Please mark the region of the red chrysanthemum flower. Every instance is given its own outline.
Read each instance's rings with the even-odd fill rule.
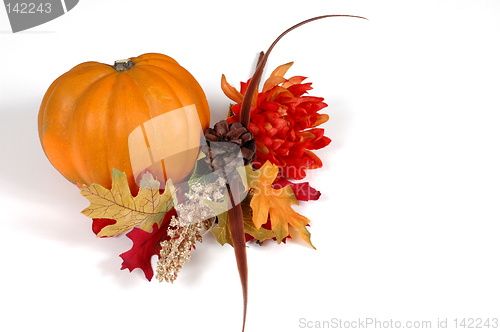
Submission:
[[[319,111],[327,106],[320,97],[304,96],[311,88],[312,83],[301,83],[307,78],[302,76],[295,76],[288,79],[284,78],[285,73],[292,66],[293,62],[277,67],[264,84],[262,91],[255,93],[252,104],[250,122],[248,128],[254,135],[257,147],[257,157],[254,164],[258,168],[268,160],[282,169],[283,176],[295,179],[303,179],[306,175],[305,170],[318,168],[322,167],[322,162],[318,156],[311,151],[325,147],[332,141],[324,135],[324,129],[315,128],[329,119],[328,114],[318,114]],[[229,85],[223,75],[221,84],[224,94],[237,103],[230,108],[234,114],[227,119],[229,123],[240,121],[240,112],[242,100],[250,81],[242,82],[240,91]]]

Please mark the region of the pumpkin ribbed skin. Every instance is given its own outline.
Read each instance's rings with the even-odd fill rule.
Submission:
[[[38,120],[38,126],[41,144],[48,158],[55,168],[71,182],[85,184],[97,183],[107,188],[111,188],[111,179],[113,168],[126,172],[131,188],[136,188],[129,155],[128,136],[133,130],[159,115],[190,105],[195,105],[203,132],[210,124],[210,115],[207,100],[201,87],[191,74],[170,57],[161,54],[149,53],[131,59],[133,67],[124,71],[116,71],[113,66],[96,62],[87,62],[76,66],[53,82],[42,100]],[[191,122],[184,116],[179,116],[172,126],[178,139],[171,144],[177,144],[176,150],[182,150],[184,145],[188,148],[194,141],[199,140],[199,127],[193,130]],[[169,165],[169,176],[175,182],[183,179],[189,174],[196,159],[197,153],[185,154],[179,165]]]

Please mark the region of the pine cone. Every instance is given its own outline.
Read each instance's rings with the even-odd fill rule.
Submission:
[[[229,125],[225,119],[215,124],[214,129],[208,128],[205,132],[205,138],[207,145],[202,147],[202,151],[207,155],[206,162],[210,164],[215,171],[221,168],[225,168],[227,172],[232,172],[236,166],[247,165],[254,161],[256,157],[256,145],[253,138],[253,134],[244,127],[239,122],[235,122]],[[240,150],[243,159],[238,158]]]

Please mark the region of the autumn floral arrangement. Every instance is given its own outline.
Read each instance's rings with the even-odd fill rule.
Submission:
[[[308,228],[311,220],[292,209],[300,201],[318,200],[321,194],[304,181],[308,170],[322,168],[322,162],[313,151],[326,147],[331,141],[319,126],[328,121],[328,115],[321,112],[327,105],[322,98],[308,95],[313,86],[302,76],[285,77],[292,62],[280,66],[259,86],[265,65],[271,50],[284,35],[301,25],[321,18],[347,15],[327,15],[310,19],[293,26],[278,37],[266,52],[261,54],[253,77],[236,89],[222,75],[221,86],[224,94],[232,101],[227,118],[217,122],[213,128],[209,128],[210,113],[204,92],[192,75],[169,56],[153,53],[115,62],[114,66],[93,62],[82,63],[61,76],[50,86],[42,101],[38,119],[40,139],[48,159],[66,178],[77,185],[91,205],[81,212],[92,219],[92,231],[101,238],[126,234],[133,244],[130,250],[120,255],[123,269],[141,269],[150,282],[155,274],[151,262],[153,256],[157,255],[156,278],[160,281],[173,282],[205,234],[213,234],[220,245],[229,244],[234,248],[243,291],[245,325],[247,298],[247,274],[246,243],[285,242],[290,236],[290,227],[295,228],[302,239],[314,248]]]

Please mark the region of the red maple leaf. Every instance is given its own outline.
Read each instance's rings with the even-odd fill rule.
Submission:
[[[309,185],[309,182],[295,183],[291,182],[285,178],[280,178],[272,184],[274,189],[279,189],[290,185],[294,193],[297,200],[301,201],[318,200],[321,195],[321,193]]]
[[[93,232],[97,235],[104,227],[115,224],[116,222],[116,220],[111,219],[97,218],[93,218],[92,229]],[[102,238],[108,238],[108,236],[102,236]]]
[[[132,248],[128,251],[121,254],[120,256],[123,260],[121,269],[129,269],[130,272],[137,268],[142,269],[146,277],[150,282],[154,274],[151,263],[151,259],[153,255],[159,256],[159,251],[161,250],[160,243],[161,241],[170,239],[166,235],[171,218],[176,214],[176,210],[172,209],[165,215],[160,229],[155,223],[151,232],[147,232],[139,228],[135,228],[126,235],[132,240],[133,244]]]

